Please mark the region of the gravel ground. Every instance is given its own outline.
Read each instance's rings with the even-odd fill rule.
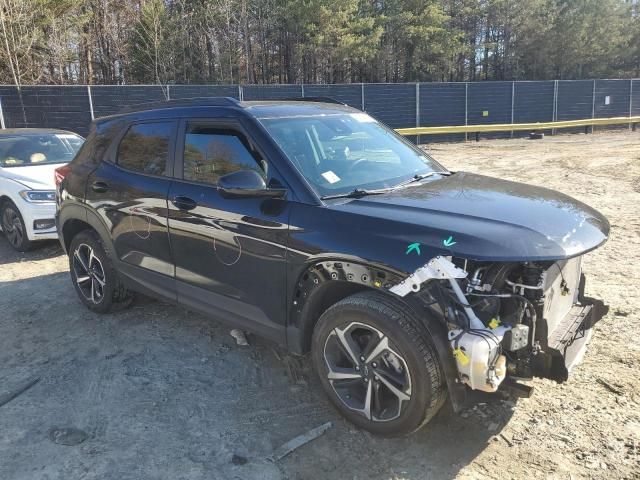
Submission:
[[[636,377],[640,356],[640,290],[636,280],[640,275],[640,133],[613,133],[548,137],[541,141],[503,140],[431,145],[427,149],[451,169],[462,169],[554,188],[596,207],[610,219],[613,233],[607,245],[586,257],[587,295],[605,299],[611,311],[598,325],[584,363],[575,370],[568,383],[560,385],[542,379],[531,382],[536,391],[532,398],[518,401],[496,396],[481,397],[481,404],[455,416],[446,406],[427,427],[408,439],[380,439],[351,427],[330,407],[312,373],[308,359],[291,356],[269,343],[250,336],[251,347],[237,347],[227,328],[181,308],[141,298],[129,309],[113,315],[97,316],[79,303],[70,283],[66,258],[54,242],[28,254],[16,254],[0,235],[0,397],[38,379],[28,390],[0,407],[0,479],[276,479],[567,478],[640,478],[640,389]],[[266,459],[280,444],[328,420],[334,423],[325,435],[276,463]]]

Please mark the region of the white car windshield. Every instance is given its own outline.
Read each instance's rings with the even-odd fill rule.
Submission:
[[[71,134],[50,134],[22,134],[0,136],[0,166],[7,168],[12,167],[60,163],[66,163],[72,160],[84,141],[82,137]]]
[[[260,121],[290,160],[300,171],[320,196],[344,193],[357,188],[375,189],[392,187],[415,176],[432,172],[447,172],[444,168],[417,148],[407,142],[365,113],[342,113],[333,115],[302,116],[279,118],[264,118]]]

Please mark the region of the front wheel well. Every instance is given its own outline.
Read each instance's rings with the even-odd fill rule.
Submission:
[[[357,293],[370,290],[374,291],[376,290],[361,284],[342,281],[328,282],[313,292],[305,305],[302,313],[301,338],[301,354],[310,351],[312,338],[314,329],[321,315],[332,306],[345,298]]]
[[[5,203],[10,202],[14,203],[13,202],[11,198],[5,195],[1,195],[0,198],[0,209],[2,208]]]
[[[313,332],[316,324],[322,314],[329,308],[336,303],[351,295],[365,291],[373,291],[386,292],[391,286],[400,282],[402,278],[399,274],[381,265],[369,265],[349,259],[343,259],[338,257],[318,260],[300,272],[292,294],[287,325],[287,341],[288,347],[292,352],[302,354],[310,351]]]

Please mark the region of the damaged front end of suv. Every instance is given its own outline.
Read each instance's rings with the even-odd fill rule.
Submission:
[[[581,270],[584,256],[604,243],[608,238],[610,227],[606,218],[594,209],[566,195],[544,188],[463,172],[458,172],[405,189],[332,205],[343,225],[358,225],[364,234],[378,241],[365,243],[364,254],[369,258],[381,258],[397,272],[406,272],[384,286],[390,292],[424,311],[423,322],[434,338],[454,409],[461,409],[468,389],[494,393],[502,385],[510,385],[521,396],[527,396],[531,390],[516,381],[541,377],[563,382],[582,359],[596,323],[608,311],[603,302],[585,297],[585,277]],[[359,221],[352,214],[366,215],[367,222]]]
[[[475,390],[495,392],[505,379],[528,380],[535,376],[549,378],[561,382],[566,380],[571,369],[581,361],[593,331],[592,327],[607,311],[602,302],[584,297],[585,276],[581,271],[581,257],[555,261],[515,262],[475,262],[438,255],[399,284],[391,288],[392,292],[403,297],[409,294],[418,295],[446,321],[448,337],[457,368],[459,382]]]

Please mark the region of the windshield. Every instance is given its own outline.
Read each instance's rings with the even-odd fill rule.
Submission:
[[[72,160],[84,141],[82,137],[71,134],[26,134],[28,135],[0,136],[0,167],[11,167],[61,163],[66,163]]]
[[[339,194],[358,188],[373,189],[391,187],[416,175],[437,171],[445,171],[439,164],[422,152],[401,139],[394,133],[365,113],[343,113],[345,114],[260,119],[261,122],[291,161],[300,171],[320,196]]]

